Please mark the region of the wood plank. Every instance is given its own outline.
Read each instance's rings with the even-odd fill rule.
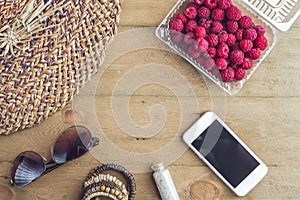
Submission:
[[[140,1],[132,0],[125,0],[123,3],[122,7],[123,9],[121,15],[121,26],[158,26],[161,22],[163,19],[169,12],[173,7],[176,4],[177,0],[170,0],[166,1],[154,0],[149,3],[149,1],[145,0],[138,0]],[[294,26],[296,27],[300,27],[300,21],[299,19],[295,22]]]
[[[281,198],[291,199],[297,195],[299,186],[299,178],[298,168],[300,148],[298,144],[299,138],[298,134],[300,114],[296,108],[300,98],[278,98],[233,97],[226,100],[228,105],[225,122],[266,162],[270,169],[269,175],[245,199],[270,198],[274,199]],[[87,155],[62,167],[47,175],[42,177],[34,183],[22,189],[12,188],[18,197],[54,199],[77,199],[80,193],[83,180],[90,169],[100,164],[92,155]],[[153,141],[163,138],[167,140],[174,136],[168,135],[172,128],[177,126],[179,118],[174,116],[180,115],[180,110],[176,105],[176,99],[164,96],[160,97],[134,96],[130,102],[132,116],[138,116],[135,120],[142,124],[149,122],[147,112],[151,103],[167,102],[172,110],[166,109],[171,113],[169,122],[170,126],[166,129],[163,129],[160,137],[143,140],[132,140],[127,134],[121,134],[120,128],[109,118],[111,111],[109,104],[110,97],[104,97],[97,99],[97,115],[102,117],[101,120],[103,128],[112,141],[120,141],[135,150],[143,150],[142,146],[149,145],[149,149],[154,150]],[[34,150],[50,158],[50,145],[61,129],[70,125],[62,120],[62,113],[61,111],[47,121],[36,127],[8,137],[1,137],[0,156],[0,184],[8,185],[8,180],[3,177],[9,177],[9,164],[19,152],[26,150]],[[179,159],[169,166],[179,193],[182,199],[189,199],[187,188],[194,180],[208,181],[216,184],[223,193],[222,199],[238,199],[235,195],[227,189],[207,167],[197,158],[195,154],[188,150]],[[137,199],[159,199],[150,173],[134,174],[137,180],[138,190]],[[198,117],[191,113],[184,118],[184,125],[187,127]],[[117,146],[125,147],[116,142]],[[204,102],[209,100],[202,98]],[[145,101],[145,105],[139,102]],[[103,149],[103,153],[108,150]],[[250,112],[254,110],[258,112]]]
[[[122,6],[121,21],[121,26],[157,26],[167,14],[175,4],[178,1],[174,0],[171,0],[167,2],[165,1],[155,0],[150,3],[147,1],[143,0],[141,1],[129,0],[124,2]]]
[[[300,58],[298,49],[300,38],[300,20],[299,18],[289,32],[280,34],[281,39],[269,56],[245,86],[239,95],[234,97],[225,96],[224,92],[214,92],[215,96],[211,97],[210,91],[204,78],[189,64],[181,58],[170,52],[156,49],[145,49],[128,52],[118,56],[119,51],[128,44],[128,40],[118,44],[116,49],[107,51],[106,60],[117,55],[117,59],[105,70],[99,82],[95,80],[89,83],[90,86],[97,86],[97,93],[95,97],[91,96],[87,86],[80,94],[82,104],[78,104],[76,100],[64,110],[75,108],[82,116],[82,124],[100,124],[109,142],[126,151],[150,154],[169,145],[174,138],[179,139],[174,150],[178,156],[168,167],[171,173],[181,200],[191,200],[190,185],[198,181],[214,184],[222,195],[220,199],[239,199],[200,161],[196,155],[183,144],[180,137],[182,132],[187,128],[204,112],[211,109],[217,111],[225,121],[242,139],[269,166],[269,174],[245,199],[299,199],[300,177],[299,169],[300,157],[299,137],[300,119],[299,105],[300,95],[299,68]],[[44,176],[24,188],[9,187],[11,163],[20,152],[27,150],[32,150],[38,152],[49,160],[51,156],[51,145],[62,130],[72,124],[65,122],[63,116],[65,111],[60,111],[46,121],[35,127],[10,136],[0,137],[0,199],[45,199],[68,200],[79,199],[84,179],[91,169],[102,163],[94,157],[102,154],[112,161],[119,163],[123,154],[110,158],[112,154],[111,150],[102,146],[96,147],[93,152],[67,164]],[[176,2],[176,0],[165,1],[125,0],[123,4],[119,36],[129,30],[140,27],[145,27],[154,30]],[[127,108],[133,123],[141,127],[164,119],[159,111],[151,113],[152,106],[158,104],[164,108],[166,116],[165,120],[158,132],[150,138],[142,137],[150,132],[141,132],[140,136],[133,137],[116,122],[114,114],[122,114],[123,110],[118,113],[112,107],[112,94],[119,109]],[[150,172],[134,174],[137,184],[137,200],[153,200],[160,199]],[[139,66],[149,67],[164,66],[168,69],[164,74],[161,70],[147,72],[142,70],[137,76],[129,81],[119,81],[127,75],[134,73]],[[156,39],[153,31],[145,36],[145,42],[162,47],[162,43]],[[86,113],[93,104],[87,104],[91,99],[96,101],[96,110]],[[205,198],[209,189],[205,185],[201,189]],[[155,81],[149,82],[150,75],[155,75]],[[126,166],[132,166],[135,162],[128,160]],[[163,155],[160,159],[166,159],[167,155]],[[132,92],[132,85],[137,86]],[[179,151],[179,146],[186,147]],[[141,84],[144,80],[148,84]],[[134,38],[134,34],[128,38]]]
[[[282,36],[278,44],[246,84],[238,96],[272,97],[277,96],[284,96],[299,97],[300,93],[300,87],[298,87],[300,83],[299,77],[300,75],[298,63],[300,62],[300,56],[298,56],[298,51],[296,50],[300,40],[300,36],[297,29],[292,29],[289,34]],[[203,93],[208,86],[205,84],[214,85],[211,81],[202,77],[188,62],[171,52],[158,49],[140,49],[135,51],[120,55],[116,53],[118,47],[112,46],[107,53],[107,60],[115,58],[114,62],[105,64],[104,67],[106,69],[103,75],[105,81],[100,81],[104,88],[110,88],[115,87],[118,80],[124,75],[130,73],[139,67],[143,67],[143,65],[150,65],[153,67],[166,67],[175,70],[178,75],[170,78],[170,84],[174,84],[174,87],[180,88],[183,94],[188,95],[185,91],[186,86],[183,85],[182,78],[185,78],[192,87],[196,95],[209,95],[208,91]],[[154,88],[148,87],[149,89],[142,90],[137,92],[137,95],[143,95],[162,94]],[[156,40],[154,34],[150,30],[146,32],[150,35],[144,36],[149,38],[149,42],[158,43],[153,46],[161,47],[157,38]],[[152,71],[153,75],[157,76],[158,80],[163,75],[158,71]],[[101,95],[110,95],[111,90],[101,90]],[[133,88],[126,88],[124,85],[124,90],[118,95],[129,95],[125,92]],[[218,91],[219,96],[224,96],[224,92]],[[139,78],[142,79],[147,80],[147,76]],[[119,36],[122,38],[127,38],[124,36]],[[122,31],[120,35],[125,34]],[[129,80],[132,81],[139,81],[137,80]]]

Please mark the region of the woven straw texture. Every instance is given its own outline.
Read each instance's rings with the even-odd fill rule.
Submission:
[[[65,106],[97,70],[103,61],[104,51],[108,44],[116,33],[121,10],[119,0],[15,0],[0,1],[0,116],[0,134],[7,135],[27,127],[31,127],[41,122],[57,111]]]

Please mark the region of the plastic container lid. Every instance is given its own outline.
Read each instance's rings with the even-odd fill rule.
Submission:
[[[272,24],[273,26],[282,31],[286,31],[289,30],[300,14],[300,2],[297,1],[299,0],[240,0],[247,5],[264,18]]]
[[[299,16],[300,12],[300,2],[297,0],[232,0],[232,3],[242,9],[243,15],[249,15],[255,24],[263,25],[266,30],[265,36],[268,40],[269,44],[268,48],[262,52],[260,59],[254,61],[252,69],[247,70],[245,77],[240,81],[224,82],[202,66],[183,49],[172,41],[169,28],[169,21],[185,9],[188,4],[194,0],[178,0],[178,1],[161,23],[156,30],[156,36],[177,53],[189,62],[199,71],[219,86],[230,95],[234,95],[238,94],[245,84],[250,78],[269,54],[278,42],[280,33],[289,29]]]

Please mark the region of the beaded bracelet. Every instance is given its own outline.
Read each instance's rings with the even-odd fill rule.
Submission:
[[[113,186],[112,184],[100,182],[101,183],[94,183],[90,185],[86,188],[84,190],[82,194],[82,200],[85,200],[90,197],[93,193],[97,193],[100,192],[104,194],[105,192],[108,196],[109,193],[109,197],[110,197],[114,196],[116,199],[121,200],[128,200],[128,196],[122,194],[121,190]]]
[[[119,199],[115,196],[108,193],[102,192],[96,192],[89,195],[89,196],[84,199],[86,200],[90,200],[96,197],[103,196],[108,197],[114,200],[118,200]]]
[[[115,170],[123,174],[126,180],[127,184],[128,184],[127,189],[129,192],[129,200],[134,200],[134,197],[136,193],[136,186],[135,181],[133,176],[128,170],[121,166],[116,164],[104,164],[104,165],[97,167],[89,173],[88,177],[87,177],[86,181],[89,180],[92,176],[96,176],[101,173],[107,170]]]
[[[129,196],[128,191],[126,188],[125,184],[116,177],[109,174],[98,174],[97,176],[93,175],[90,179],[84,182],[84,188],[85,188],[94,183],[98,183],[104,181],[108,181],[112,183],[118,187],[122,192],[125,196]]]
[[[104,182],[100,183],[99,184],[96,188],[96,186],[92,184],[88,187],[83,190],[82,193],[81,197],[83,197],[80,199],[85,199],[86,197],[92,193],[97,192],[106,192],[106,189],[108,192],[108,189],[106,188],[115,189],[114,186],[108,183],[102,183]]]

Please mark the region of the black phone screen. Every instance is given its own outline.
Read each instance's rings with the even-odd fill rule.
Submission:
[[[234,188],[238,186],[259,164],[259,162],[233,137],[222,125],[217,119],[201,134],[192,142],[192,146],[220,173]]]

